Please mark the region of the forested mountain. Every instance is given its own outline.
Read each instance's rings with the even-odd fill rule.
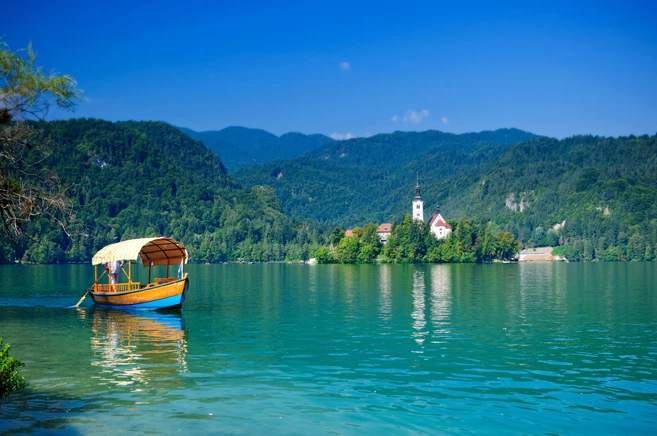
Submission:
[[[454,219],[467,218],[494,224],[493,229],[508,231],[526,245],[563,245],[562,251],[570,260],[654,260],[657,246],[657,136],[607,138],[590,136],[578,136],[561,140],[539,137],[513,129],[478,134],[450,135],[438,132],[400,133],[339,142],[307,153],[301,157],[237,171],[234,176],[246,184],[268,184],[277,192],[285,211],[299,217],[308,217],[340,223],[346,228],[370,222],[381,223],[410,213],[416,170],[420,176],[427,218],[438,202],[445,217]]]
[[[109,243],[132,238],[165,235],[179,240],[189,247],[192,261],[199,262],[244,259],[274,260],[307,258],[313,242],[323,242],[321,229],[315,224],[291,219],[282,214],[276,194],[268,187],[243,188],[228,174],[220,159],[200,142],[189,137],[170,125],[157,122],[112,122],[90,119],[40,123],[41,140],[49,139],[55,146],[52,154],[43,164],[51,169],[68,188],[73,211],[67,227],[68,235],[57,225],[33,219],[27,232],[34,239],[24,239],[17,248],[3,240],[0,261],[12,261],[16,258],[36,262],[88,261],[96,250]]]
[[[178,128],[183,132],[192,137],[201,141],[219,156],[230,171],[240,168],[248,167],[258,164],[263,164],[271,161],[296,157],[311,149],[333,142],[332,138],[319,134],[306,135],[299,133],[288,133],[279,137],[263,130],[235,126],[216,131],[197,132],[186,128]]]
[[[139,237],[166,235],[182,241],[189,247],[193,262],[246,259],[273,260],[308,258],[317,246],[329,244],[328,233],[337,223],[346,227],[397,220],[409,212],[417,173],[419,173],[427,218],[437,202],[448,219],[467,219],[490,224],[490,232],[507,231],[527,245],[558,245],[570,260],[654,260],[657,247],[657,136],[607,138],[582,135],[562,140],[540,137],[514,129],[459,135],[436,132],[404,132],[330,143],[311,150],[298,158],[242,169],[229,176],[222,161],[201,142],[162,122],[111,122],[89,119],[40,123],[41,138],[56,145],[44,164],[67,186],[72,209],[66,232],[51,222],[32,220],[27,231],[34,239],[24,238],[18,247],[3,240],[0,261],[22,260],[37,262],[88,261],[95,251],[110,242]]]
[[[454,215],[465,215],[493,221],[516,236],[526,244],[549,245],[565,244],[565,255],[572,260],[606,259],[611,260],[654,260],[657,241],[657,136],[612,138],[585,136],[577,136],[561,140],[542,138],[517,145],[498,157],[453,179],[445,201],[445,210]]]
[[[308,152],[299,158],[275,162],[235,171],[234,176],[246,185],[268,185],[274,188],[286,213],[296,216],[313,218],[322,221],[338,223],[346,227],[372,222],[384,222],[410,212],[409,206],[415,186],[416,173],[419,173],[428,214],[437,202],[443,202],[451,185],[451,178],[492,159],[508,150],[511,144],[532,139],[537,135],[515,129],[498,129],[500,130],[456,135],[437,131],[415,132],[398,132],[335,142]]]

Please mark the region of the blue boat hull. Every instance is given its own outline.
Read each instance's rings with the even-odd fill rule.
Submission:
[[[118,309],[142,309],[147,310],[170,309],[181,308],[186,294],[183,294],[165,298],[159,300],[147,302],[139,304],[129,305],[112,305],[102,304],[95,302],[96,306],[103,308]]]

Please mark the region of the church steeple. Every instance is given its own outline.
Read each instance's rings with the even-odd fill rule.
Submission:
[[[416,180],[415,195],[415,199],[419,199],[421,200],[420,190],[419,179],[419,173],[416,173]]]
[[[421,197],[420,191],[419,178],[419,174],[416,174],[416,179],[415,196],[412,202],[412,213],[413,219],[417,220],[424,221],[423,210],[423,201]]]

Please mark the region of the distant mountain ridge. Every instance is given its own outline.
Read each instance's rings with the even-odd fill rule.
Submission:
[[[299,217],[309,217],[348,228],[369,222],[383,223],[410,213],[416,173],[419,173],[425,220],[439,204],[446,219],[466,218],[492,223],[495,230],[508,231],[528,246],[559,246],[568,260],[657,260],[657,135],[632,136],[613,138],[585,135],[556,140],[513,129],[502,129],[496,131],[456,135],[433,131],[423,132],[402,132],[337,142],[307,152],[299,158],[274,162],[237,171],[232,174],[245,185],[269,185],[276,192],[286,213]]]
[[[531,140],[539,136],[516,129],[499,129],[475,133],[457,134],[436,131],[414,132],[398,132],[335,142],[310,150],[298,158],[278,161],[236,171],[233,175],[245,185],[269,185],[275,190],[285,212],[294,216],[309,217],[321,221],[337,223],[348,226],[370,222],[384,222],[408,212],[417,172],[423,187],[423,195],[431,204],[424,207],[428,214],[436,202],[445,200],[445,180],[453,174],[466,171],[503,153],[516,143]]]
[[[287,133],[279,137],[264,130],[235,126],[231,126],[218,131],[210,131],[198,132],[182,127],[178,127],[179,130],[193,138],[201,141],[221,158],[226,167],[230,171],[272,161],[297,157],[309,150],[334,142],[330,137],[319,134],[307,135],[295,132]]]

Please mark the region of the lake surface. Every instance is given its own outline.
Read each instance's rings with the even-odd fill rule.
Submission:
[[[229,265],[189,265],[190,287],[183,310],[171,313],[133,313],[95,309],[88,299],[80,309],[68,308],[82,296],[94,273],[90,266],[0,266],[0,336],[12,345],[11,355],[27,364],[21,371],[31,386],[0,401],[0,433],[103,434],[107,433],[332,434],[657,434],[657,263],[543,264],[514,265]]]

